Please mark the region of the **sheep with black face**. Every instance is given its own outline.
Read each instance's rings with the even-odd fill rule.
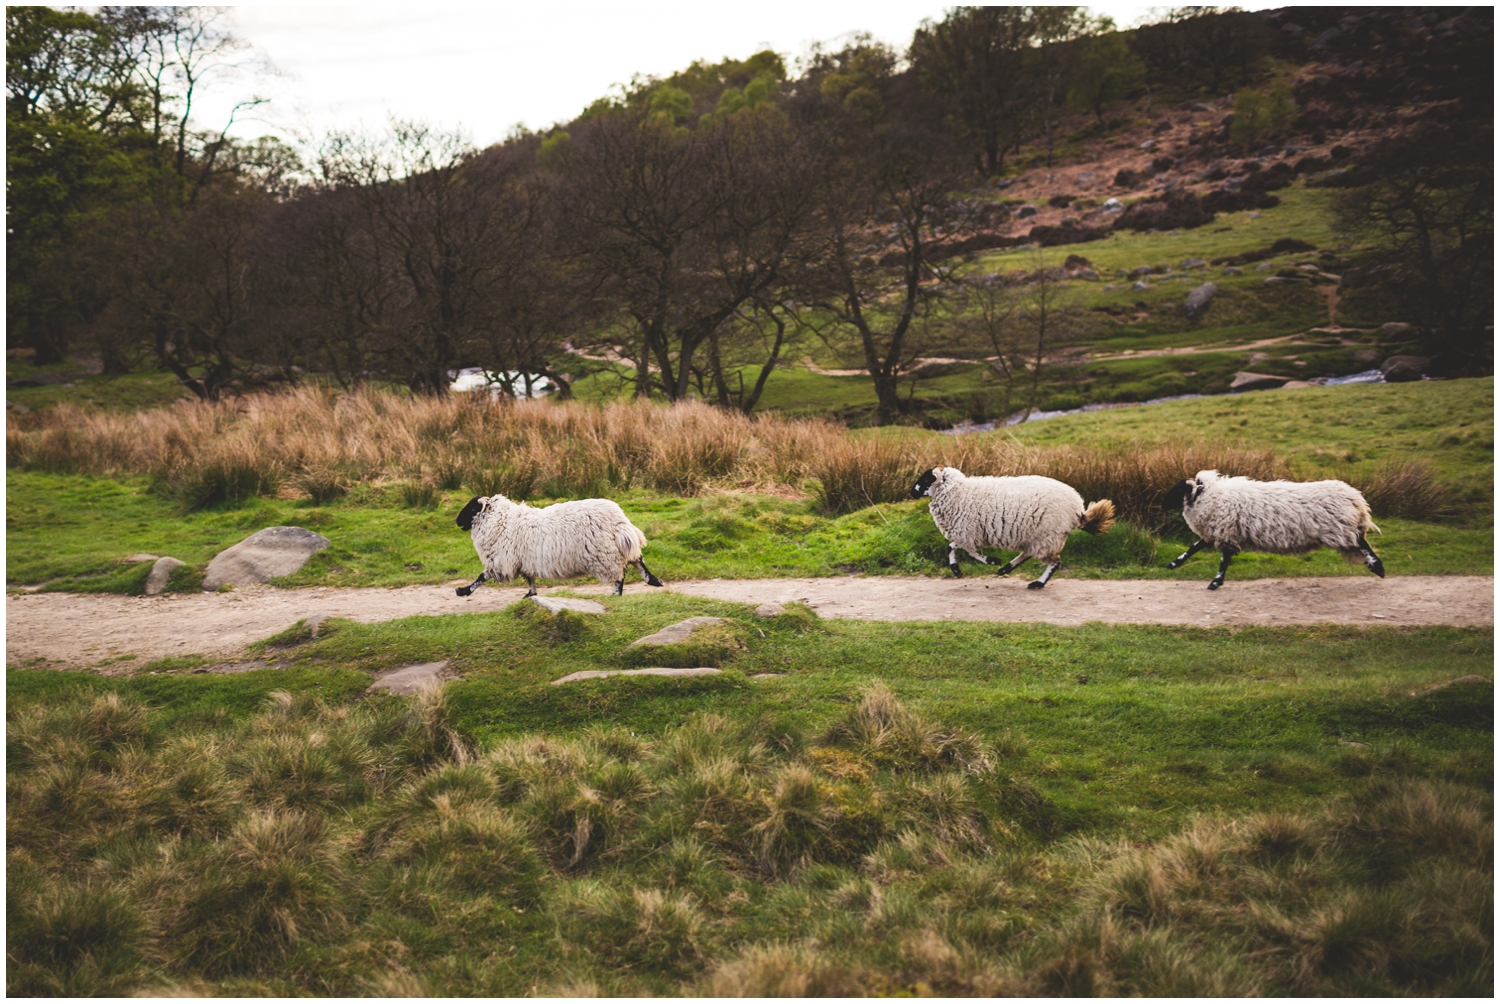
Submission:
[[[458,514],[456,526],[469,531],[485,569],[471,585],[455,590],[459,596],[469,596],[483,581],[506,582],[519,575],[527,579],[529,597],[536,594],[535,579],[564,579],[587,574],[614,585],[613,595],[622,595],[626,566],[635,565],[646,583],[657,588],[664,584],[648,570],[641,557],[648,540],[615,502],[603,498],[564,502],[538,509],[497,495],[473,498]]]
[[[930,496],[930,515],[949,544],[948,565],[956,577],[963,577],[958,562],[959,549],[983,564],[992,563],[979,550],[986,547],[1019,549],[1020,553],[996,573],[1004,576],[1030,557],[1038,557],[1046,566],[1040,578],[1028,584],[1028,589],[1043,589],[1056,570],[1070,531],[1081,529],[1092,534],[1106,533],[1114,524],[1114,506],[1110,500],[1099,500],[1086,507],[1077,491],[1058,480],[1040,476],[998,477],[982,476],[968,477],[956,468],[945,467],[926,470],[911,490],[912,497]]]
[[[1166,567],[1176,569],[1205,546],[1221,550],[1219,570],[1207,587],[1213,591],[1222,585],[1232,556],[1246,550],[1289,555],[1305,554],[1324,546],[1338,551],[1351,563],[1363,562],[1376,576],[1385,577],[1384,565],[1365,539],[1365,532],[1380,530],[1371,520],[1369,505],[1359,491],[1343,481],[1333,480],[1300,483],[1281,480],[1265,482],[1243,477],[1225,477],[1215,470],[1205,470],[1171,488],[1162,502],[1164,510],[1181,509],[1189,528],[1200,538]]]

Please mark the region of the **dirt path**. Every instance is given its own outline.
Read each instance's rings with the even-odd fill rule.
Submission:
[[[1403,577],[1380,580],[1370,577],[1234,580],[1214,594],[1202,582],[1055,580],[1043,591],[1027,591],[1024,579],[970,578],[880,577],[682,581],[667,588],[686,595],[756,604],[770,601],[807,603],[825,617],[901,621],[967,620],[1041,622],[1070,626],[1092,622],[1214,626],[1319,624],[1492,626],[1494,578],[1477,576]],[[446,586],[414,586],[395,589],[277,589],[261,586],[226,593],[147,598],[54,593],[7,596],[7,664],[15,667],[39,659],[71,666],[91,666],[131,653],[135,664],[171,656],[200,655],[213,659],[239,658],[248,644],[281,631],[303,617],[340,617],[368,623],[408,617],[496,611],[522,598],[524,589],[485,587],[465,601]],[[605,587],[580,587],[576,592],[599,595]],[[646,588],[630,585],[631,594]]]

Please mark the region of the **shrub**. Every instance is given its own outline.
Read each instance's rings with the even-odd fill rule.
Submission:
[[[1361,490],[1375,515],[1424,520],[1465,515],[1469,509],[1452,488],[1438,479],[1435,466],[1423,458],[1392,459],[1367,476],[1352,478],[1351,483]]]

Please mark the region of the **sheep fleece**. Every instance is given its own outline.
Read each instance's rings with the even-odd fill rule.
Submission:
[[[1346,552],[1358,552],[1360,534],[1377,528],[1371,520],[1369,506],[1360,491],[1337,479],[1312,482],[1260,481],[1240,476],[1228,477],[1210,470],[1199,472],[1195,480],[1202,487],[1197,499],[1184,503],[1183,514],[1189,528],[1214,547],[1284,554],[1303,554],[1322,546]]]
[[[943,479],[930,490],[930,512],[939,530],[949,542],[972,553],[983,547],[1021,550],[1032,556],[1056,562],[1072,530],[1079,529],[1085,509],[1082,497],[1071,487],[1054,479],[1034,475],[1011,477],[965,476],[956,468],[943,468]]]
[[[590,573],[606,584],[620,580],[627,564],[641,558],[647,539],[615,502],[605,499],[590,499],[560,503],[539,509],[495,495],[488,498],[486,508],[475,517],[470,533],[486,572],[496,581],[510,581],[520,574],[534,578],[563,579]]]

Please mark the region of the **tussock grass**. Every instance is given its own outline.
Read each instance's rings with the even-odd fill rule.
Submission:
[[[510,995],[532,988],[579,995],[673,993],[755,996],[771,994],[1486,994],[1492,982],[1492,804],[1485,790],[1402,774],[1413,758],[1388,749],[1348,794],[1318,809],[1197,818],[1154,843],[1085,834],[1049,839],[1044,796],[1006,768],[1027,755],[1025,741],[1008,732],[995,744],[917,713],[877,681],[815,734],[764,717],[738,721],[703,713],[653,736],[597,727],[566,737],[524,734],[479,753],[455,732],[443,693],[339,706],[275,691],[251,714],[176,720],[132,697],[79,689],[46,703],[13,699],[7,712],[7,990],[13,994],[250,993]]]
[[[148,474],[158,492],[191,509],[288,492],[325,504],[360,484],[389,484],[406,508],[430,508],[442,491],[463,487],[478,494],[501,492],[513,498],[597,495],[639,487],[685,495],[725,489],[812,493],[824,511],[837,514],[907,498],[918,473],[931,466],[950,465],[978,475],[1044,474],[1074,485],[1087,499],[1112,498],[1122,516],[1144,523],[1155,517],[1160,496],[1179,479],[1206,467],[1258,477],[1284,476],[1289,469],[1273,453],[1207,444],[1113,449],[1027,447],[1014,440],[858,436],[831,422],[749,418],[693,402],[668,408],[646,403],[587,404],[419,398],[374,391],[347,394],[311,387],[212,405],[188,403],[130,414],[86,412],[61,405],[7,429],[8,463],[24,469],[115,476]]]

